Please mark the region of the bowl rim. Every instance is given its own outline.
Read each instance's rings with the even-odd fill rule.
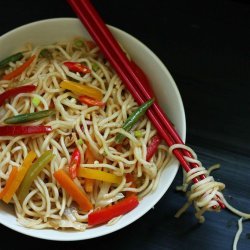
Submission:
[[[177,173],[179,167],[178,160],[174,159],[176,166],[173,171],[172,175],[172,179],[169,184],[165,186],[164,190],[158,199],[156,199],[152,202],[151,206],[149,206],[140,213],[133,217],[133,220],[129,220],[124,223],[120,226],[118,228],[114,227],[109,230],[97,235],[98,236],[92,236],[85,238],[80,236],[79,232],[76,232],[74,237],[60,237],[56,238],[34,235],[31,233],[33,229],[29,230],[22,230],[25,228],[22,226],[9,224],[5,222],[0,221],[0,225],[1,224],[14,231],[31,237],[36,238],[47,240],[56,241],[74,241],[85,240],[89,239],[96,238],[115,232],[125,227],[134,222],[140,218],[150,210],[164,195],[173,181]],[[176,96],[177,96],[180,108],[181,116],[183,120],[182,129],[180,136],[185,143],[186,137],[186,117],[183,102],[178,88],[175,82],[168,69],[154,52],[142,42],[138,39],[132,35],[121,29],[107,24],[109,28],[113,31],[117,33],[121,33],[133,40],[146,50],[156,61],[159,67],[164,71],[167,76],[169,81],[171,81],[171,84],[175,91]],[[27,23],[20,26],[14,28],[8,31],[0,36],[0,41],[13,34],[18,31],[38,25],[42,24],[46,24],[49,22],[53,23],[56,22],[80,22],[79,18],[69,17],[59,17],[53,18],[43,19]],[[83,236],[85,232],[81,232]],[[44,230],[51,230],[49,229],[41,229]],[[79,237],[75,236],[79,234]]]

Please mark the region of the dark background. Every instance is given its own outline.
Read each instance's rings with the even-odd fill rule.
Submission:
[[[187,125],[187,145],[191,146],[196,152],[203,165],[207,167],[215,163],[221,163],[221,169],[213,172],[213,176],[227,185],[223,193],[230,203],[243,211],[250,212],[250,142],[250,135],[249,131],[250,123],[250,49],[250,6],[249,1],[218,0],[214,1],[156,0],[147,1],[139,0],[93,0],[94,4],[106,23],[118,27],[133,35],[144,43],[160,58],[170,71],[178,87],[183,100],[186,113]],[[9,249],[16,249],[22,247],[30,249],[99,249],[166,249],[197,249],[210,250],[219,249],[224,250],[232,249],[233,238],[237,230],[237,223],[238,217],[225,210],[220,213],[205,213],[206,221],[203,225],[198,224],[194,216],[192,207],[179,219],[173,218],[175,213],[185,201],[185,196],[175,191],[175,186],[181,183],[181,172],[180,170],[171,187],[155,207],[136,222],[117,232],[98,238],[84,241],[68,242],[56,242],[36,239],[19,234],[1,225],[1,249],[6,243]],[[12,29],[24,24],[42,19],[58,17],[75,17],[74,13],[64,0],[40,0],[34,1],[26,0],[18,1],[10,0],[0,2],[0,35]],[[246,220],[237,250],[250,249],[250,223]]]

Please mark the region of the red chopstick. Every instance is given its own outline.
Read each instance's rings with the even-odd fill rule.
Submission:
[[[150,90],[144,85],[134,71],[130,62],[111,33],[94,8],[88,0],[67,0],[92,37],[98,45],[103,53],[110,62],[139,105],[143,103],[147,100],[153,97]],[[184,144],[180,137],[159,105],[155,102],[149,110],[148,109],[147,115],[159,133],[169,146],[177,143],[180,144]],[[193,158],[190,152],[186,150],[174,149],[173,153],[179,161],[187,173],[192,167],[198,167],[198,165],[194,163],[190,164],[185,160],[184,155]],[[192,182],[196,183],[199,181],[198,178],[194,178]],[[202,179],[206,178],[203,174],[199,177]]]

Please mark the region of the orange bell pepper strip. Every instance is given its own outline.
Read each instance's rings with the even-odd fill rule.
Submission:
[[[124,199],[111,206],[102,208],[102,209],[91,212],[88,216],[88,224],[91,226],[93,226],[101,224],[106,223],[112,219],[119,216],[127,213],[137,207],[139,203],[137,196],[132,196],[130,197],[124,198]]]
[[[19,168],[16,176],[12,183],[12,184],[9,189],[5,194],[2,199],[4,202],[8,204],[16,191],[20,185],[25,175],[29,168],[32,164],[33,160],[37,157],[36,153],[32,151],[31,150],[25,158],[21,167]]]
[[[54,176],[57,181],[61,186],[72,198],[79,206],[80,208],[83,212],[87,212],[92,209],[93,209],[93,206],[87,197],[78,187],[70,177],[64,170],[61,169],[55,172],[54,171]]]
[[[6,184],[2,191],[0,193],[0,199],[2,199],[7,192],[9,192],[10,189],[16,177],[18,172],[18,168],[14,166],[12,169],[12,170],[7,181],[6,180]]]
[[[126,182],[129,183],[131,182],[130,188],[136,188],[135,180],[134,176],[130,173],[127,173],[126,176]],[[136,195],[135,192],[129,191],[128,190],[125,194],[126,197],[129,197],[133,195]]]
[[[87,104],[89,106],[97,106],[101,107],[105,106],[105,103],[101,101],[95,100],[86,96],[80,96],[79,99],[80,102],[84,104]]]
[[[34,54],[33,56],[32,56],[25,62],[20,66],[11,72],[3,76],[3,79],[6,80],[10,80],[16,77],[21,74],[29,67],[36,57]]]
[[[71,91],[77,95],[84,95],[92,98],[96,100],[101,101],[103,97],[103,95],[101,91],[95,88],[72,81],[67,80],[64,80],[60,83],[60,87],[64,89],[70,90]]]

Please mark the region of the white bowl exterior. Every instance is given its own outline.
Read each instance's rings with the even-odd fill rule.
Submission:
[[[183,141],[185,141],[186,131],[186,127],[185,114],[182,100],[176,85],[170,74],[166,68],[155,54],[139,41],[127,33],[111,26],[109,26],[116,39],[120,42],[136,63],[146,72],[151,72],[148,76],[158,100],[161,106],[175,125],[178,132]],[[41,230],[28,229],[18,224],[17,220],[13,212],[12,206],[7,206],[0,201],[0,223],[18,232],[34,237],[51,240],[66,241],[83,240],[98,237],[118,230],[132,223],[143,215],[155,205],[168,189],[176,175],[179,165],[176,159],[172,159],[168,167],[164,170],[160,179],[159,185],[154,193],[148,195],[142,200],[137,208],[124,216],[115,224],[111,226],[105,225],[89,229],[84,232],[66,232],[47,229]],[[25,25],[11,31],[0,37],[0,53],[1,59],[21,49],[19,48],[28,42],[39,45],[50,44],[59,41],[81,36],[90,39],[89,35],[78,19],[74,18],[56,18],[36,22]]]

